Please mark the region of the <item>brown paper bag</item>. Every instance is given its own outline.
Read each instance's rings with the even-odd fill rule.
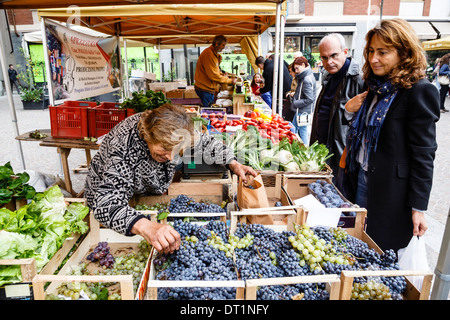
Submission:
[[[244,185],[243,180],[239,178],[237,193],[237,203],[240,209],[261,208],[265,208],[269,207],[269,203],[261,175],[254,177],[250,175],[246,185]],[[249,215],[247,217],[248,223],[255,224],[273,225],[273,220],[271,215]],[[250,189],[248,186],[254,187]]]

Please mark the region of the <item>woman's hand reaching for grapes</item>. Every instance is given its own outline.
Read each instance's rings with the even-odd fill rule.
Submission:
[[[173,253],[174,251],[179,249],[181,242],[181,238],[179,233],[170,225],[153,222],[147,219],[143,218],[137,221],[133,226],[131,230],[132,233],[140,235],[155,248],[158,252],[169,253]]]

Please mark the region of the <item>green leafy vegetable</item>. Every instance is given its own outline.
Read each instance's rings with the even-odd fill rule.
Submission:
[[[165,97],[164,93],[160,91],[159,92],[155,92],[151,90],[147,90],[146,92],[142,91],[137,92],[133,92],[131,98],[127,98],[123,101],[121,105],[121,109],[133,109],[137,112],[141,112],[147,110],[151,110],[156,108],[166,103],[171,103],[171,101]]]
[[[35,194],[36,194],[36,190],[32,186],[28,184],[30,178],[28,173],[24,172],[20,173],[14,173],[13,169],[10,164],[10,162],[5,163],[7,164],[0,166],[0,203],[6,203],[10,202],[13,198],[20,199],[32,199]]]
[[[89,212],[89,208],[80,203],[75,202],[67,205],[59,186],[54,186],[41,193],[37,193],[30,203],[15,211],[4,208],[0,209],[0,259],[12,259],[35,258],[37,270],[39,273],[45,265],[61,247],[63,243],[73,232],[84,233],[89,229],[84,219]],[[21,281],[20,270],[16,272],[17,266],[0,266],[0,285],[15,282]]]

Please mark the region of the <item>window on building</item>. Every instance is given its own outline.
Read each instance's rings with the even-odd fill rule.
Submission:
[[[315,0],[314,3],[314,16],[336,16],[343,15],[344,9],[344,0]]]
[[[399,12],[399,16],[409,17],[414,16],[422,16],[423,14],[424,2],[423,0],[400,0]]]

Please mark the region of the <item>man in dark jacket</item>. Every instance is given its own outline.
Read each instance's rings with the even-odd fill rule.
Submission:
[[[260,88],[260,92],[261,96],[268,105],[272,108],[272,102],[271,104],[272,96],[273,80],[274,64],[274,60],[270,58],[266,59],[262,56],[256,57],[255,63],[259,68],[263,70],[262,76],[264,79],[264,87]],[[283,98],[285,98],[287,92],[290,90],[292,79],[285,63],[283,65],[284,70],[283,73]],[[270,94],[270,105],[269,101],[266,97]]]
[[[20,95],[20,91],[18,83],[17,75],[17,71],[14,69],[12,64],[9,64],[9,68],[8,71],[11,87],[11,91],[13,91],[13,85],[15,85],[17,91]]]
[[[345,44],[344,36],[334,33],[326,36],[320,41],[319,46],[320,58],[325,69],[323,77],[322,87],[317,100],[312,123],[310,142],[311,144],[316,141],[327,146],[333,156],[326,161],[333,171],[334,177],[333,181],[336,182],[337,175],[339,167],[339,162],[345,147],[348,124],[344,114],[346,102],[356,95],[364,91],[364,82],[360,74],[359,67],[351,58],[347,58],[348,50]]]

